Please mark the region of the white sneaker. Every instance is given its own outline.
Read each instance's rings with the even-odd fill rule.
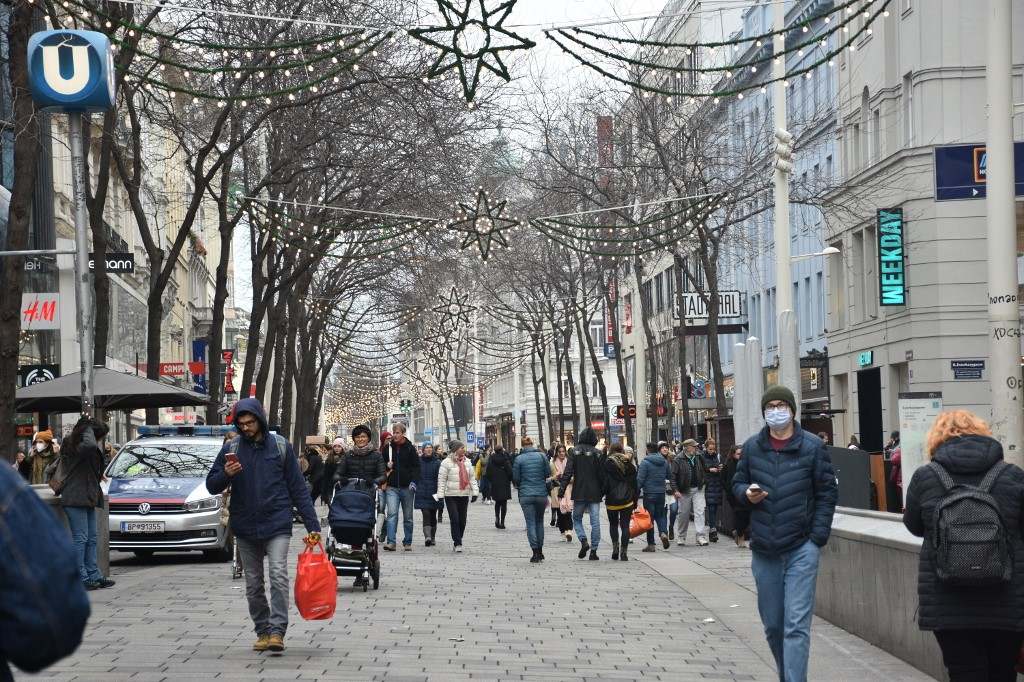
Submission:
[[[702,537],[697,539],[697,542],[698,546],[707,546],[709,543],[707,539]]]
[[[677,541],[676,544],[681,547],[686,545],[685,541]]]
[[[455,545],[454,551],[457,553],[462,553],[462,546],[460,545],[456,546]]]

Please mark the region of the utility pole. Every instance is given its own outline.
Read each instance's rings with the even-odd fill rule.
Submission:
[[[1023,465],[1024,416],[1022,412],[1022,384],[1019,329],[1020,325],[1016,255],[1017,251],[1015,222],[1014,145],[1012,126],[1012,0],[988,0],[987,68],[986,73],[988,131],[986,143],[987,163],[987,226],[990,366],[989,371],[994,436],[1003,446],[1006,459],[1018,465]]]
[[[793,135],[787,131],[785,43],[786,39],[785,3],[776,1],[773,5],[774,55],[772,69],[772,94],[776,144],[774,170],[774,243],[776,266],[776,303],[778,335],[777,340],[779,363],[779,383],[791,389],[796,397],[798,409],[801,402],[800,392],[799,345],[792,293],[791,259],[790,238],[789,176],[793,169]],[[760,367],[760,357],[747,359]]]

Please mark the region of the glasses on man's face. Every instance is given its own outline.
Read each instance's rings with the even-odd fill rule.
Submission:
[[[241,420],[236,423],[241,428],[249,428],[253,427],[257,424],[257,420]]]

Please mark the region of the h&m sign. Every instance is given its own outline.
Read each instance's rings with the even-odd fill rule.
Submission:
[[[877,232],[878,242],[880,306],[899,306],[906,305],[906,276],[904,254],[904,220],[902,208],[893,209],[879,209],[877,218],[878,222]]]

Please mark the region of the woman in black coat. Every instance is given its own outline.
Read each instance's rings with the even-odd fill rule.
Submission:
[[[490,483],[490,495],[494,502],[495,520],[495,528],[504,529],[508,503],[511,497],[512,467],[510,459],[505,451],[501,446],[497,446],[489,458],[483,475]]]
[[[919,610],[917,621],[922,630],[933,631],[941,649],[951,682],[977,680],[1014,682],[1017,678],[1014,668],[1024,636],[1024,471],[1013,465],[1006,465],[991,485],[990,493],[997,503],[1003,520],[1003,528],[1011,548],[1015,566],[1010,582],[974,587],[950,585],[937,577],[935,565],[933,514],[946,489],[933,465],[927,464],[916,470],[907,490],[904,523],[911,533],[924,539],[920,555],[918,577]],[[987,424],[966,410],[941,413],[927,436],[926,457],[946,471],[954,483],[978,486],[993,467],[1003,461],[1002,445],[992,438]]]
[[[60,502],[68,520],[77,557],[79,575],[87,590],[110,587],[116,583],[100,574],[97,559],[97,537],[96,508],[103,506],[103,493],[100,485],[104,467],[104,451],[100,443],[109,431],[104,423],[83,416],[65,440],[58,457],[51,466],[54,470],[54,478],[63,477],[64,483],[60,493]]]
[[[706,522],[709,529],[709,538],[711,542],[718,542],[717,522],[718,511],[722,504],[723,498],[722,472],[723,464],[721,457],[717,450],[717,444],[713,438],[708,438],[705,443],[705,450],[702,454],[705,472],[705,480]]]
[[[733,527],[733,536],[737,546],[743,548],[749,548],[748,539],[750,520],[750,509],[738,502],[732,493],[732,485],[739,462],[742,456],[742,445],[734,445],[727,451],[726,460],[722,468],[722,478],[725,500],[729,505],[732,511]]]

